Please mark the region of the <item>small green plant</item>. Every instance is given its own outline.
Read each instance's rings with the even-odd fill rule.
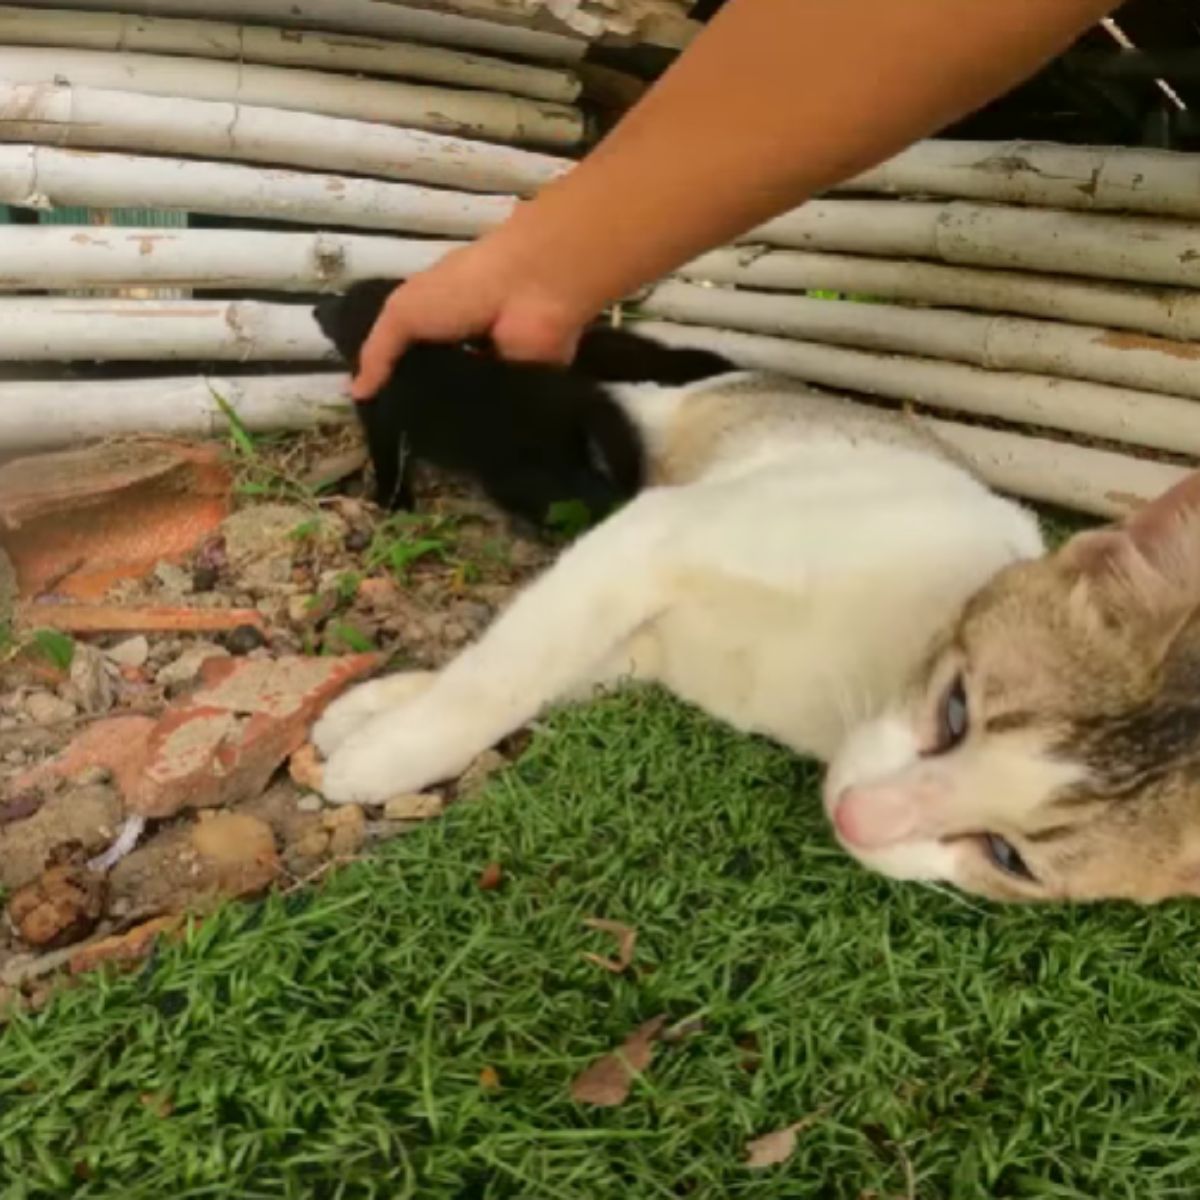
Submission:
[[[594,516],[585,502],[576,499],[552,502],[547,511],[546,523],[555,534],[567,540],[573,540],[588,530],[594,522]]]
[[[237,474],[236,491],[242,496],[286,501],[311,505],[316,491],[273,464],[263,453],[263,447],[273,439],[269,437],[257,437],[251,433],[231,404],[210,385],[209,393],[228,424],[230,445],[239,467]]]
[[[329,654],[341,653],[347,651],[354,653],[370,653],[376,649],[375,643],[364,632],[353,625],[343,621],[331,621],[324,631],[322,642],[323,652]]]
[[[420,560],[431,557],[449,561],[456,542],[456,519],[451,517],[420,515],[404,513],[393,515],[377,528],[366,554],[366,563],[369,569],[385,566],[401,581],[406,581],[411,567]]]
[[[30,639],[31,648],[58,670],[65,672],[69,670],[73,661],[75,648],[73,640],[67,635],[53,629],[40,629],[33,632]]]

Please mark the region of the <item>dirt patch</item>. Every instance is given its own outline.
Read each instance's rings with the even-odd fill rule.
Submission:
[[[202,463],[205,513],[227,506],[230,514],[210,528],[163,529],[167,552],[154,557],[152,538],[139,538],[140,569],[121,572],[79,604],[78,591],[42,569],[11,623],[0,622],[0,894],[7,911],[0,928],[0,979],[13,993],[42,996],[49,972],[134,960],[186,913],[202,913],[223,896],[256,896],[270,887],[295,888],[436,816],[476,788],[523,745],[520,737],[482,757],[457,784],[436,795],[402,796],[378,811],[324,805],[301,758],[290,775],[286,765],[319,709],[353,680],[382,667],[438,667],[481,632],[518,586],[551,558],[554,545],[522,533],[464,482],[427,470],[417,473],[415,513],[385,514],[368,501],[358,434],[344,429],[255,447],[212,467],[213,446],[173,449],[175,460]],[[212,488],[225,468],[232,485],[225,501]],[[37,469],[25,464],[23,479],[37,480]],[[185,494],[177,507],[192,520]]]

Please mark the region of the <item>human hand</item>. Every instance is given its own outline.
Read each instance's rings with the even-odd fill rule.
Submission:
[[[359,371],[350,391],[356,402],[371,398],[386,381],[394,364],[414,341],[457,342],[487,336],[501,357],[515,361],[566,363],[572,359],[582,328],[594,314],[584,305],[558,293],[540,281],[536,269],[527,269],[504,243],[486,238],[450,253],[432,267],[409,278],[392,293],[361,351]]]

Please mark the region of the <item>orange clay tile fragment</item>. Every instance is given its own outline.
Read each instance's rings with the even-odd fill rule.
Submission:
[[[265,624],[258,610],[160,606],[125,606],[109,604],[41,604],[22,605],[18,610],[18,623],[27,628],[51,628],[77,634],[160,632],[213,632],[230,630],[244,626],[252,626],[265,632]]]
[[[28,599],[47,591],[80,600],[100,599],[115,582],[147,575],[160,560],[180,562],[231,512],[231,476],[218,446],[158,439],[102,443],[91,447],[19,458],[0,466],[0,543],[15,567],[21,595]]]

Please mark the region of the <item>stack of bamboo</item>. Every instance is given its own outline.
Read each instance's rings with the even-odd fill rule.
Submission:
[[[0,386],[0,452],[141,430],[207,432],[223,427],[215,390],[254,428],[301,427],[343,412],[339,375],[309,313],[309,297],[369,275],[405,276],[501,220],[514,203],[566,169],[588,140],[575,69],[588,44],[580,36],[476,19],[491,4],[511,15],[541,0],[439,0],[416,7],[351,0],[127,0],[141,15],[115,15],[102,0],[75,0],[68,15],[41,0],[0,11],[0,202],[27,208],[145,209],[181,213],[225,228],[134,229],[100,225],[0,225],[0,357],[11,366]],[[635,301],[658,337],[713,346],[743,363],[791,373],[816,384],[916,407],[994,483],[1019,494],[1103,514],[1122,513],[1175,480],[1200,444],[1200,158],[1164,152],[930,141],[686,268]],[[61,382],[62,364],[87,359],[129,363],[128,379]],[[71,299],[56,292],[184,287],[191,300]],[[188,363],[188,373],[147,379],[137,364]],[[214,361],[231,364],[219,380],[198,372]]]

